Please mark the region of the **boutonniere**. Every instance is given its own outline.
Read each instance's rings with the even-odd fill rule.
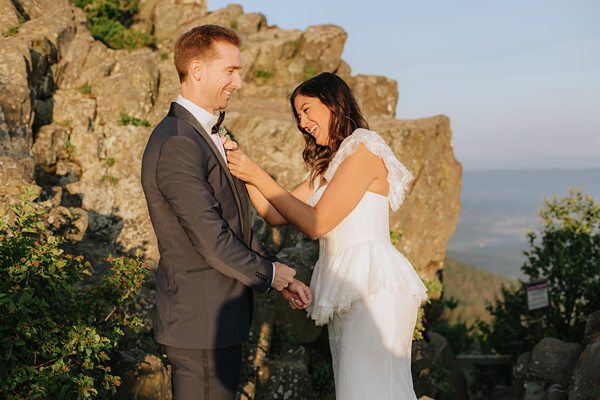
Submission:
[[[218,133],[222,140],[224,139],[227,140],[231,140],[231,137],[229,133],[225,127],[224,126],[220,126],[218,132]]]
[[[226,151],[227,150],[234,150],[238,148],[238,144],[234,141],[225,127],[221,126],[220,125],[218,132],[219,135],[222,143]]]

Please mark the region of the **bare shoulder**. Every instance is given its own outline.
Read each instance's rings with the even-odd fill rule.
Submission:
[[[340,169],[346,166],[352,166],[356,168],[385,168],[383,161],[380,157],[369,150],[363,143],[359,143],[353,152],[349,156],[344,159],[340,165]]]

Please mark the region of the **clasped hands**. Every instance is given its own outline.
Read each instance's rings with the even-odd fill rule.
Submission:
[[[302,282],[294,278],[296,271],[284,264],[275,261],[275,274],[272,287],[281,293],[283,297],[287,300],[292,309],[306,309],[312,302],[312,294],[310,288],[308,287]]]
[[[273,288],[280,292],[287,301],[292,309],[306,309],[312,302],[312,292],[304,283],[294,278],[296,271],[284,264],[275,261],[274,279],[272,285]],[[239,147],[235,141],[227,140],[223,142],[227,155],[228,165],[232,174],[238,178],[250,183],[258,174],[261,170]]]

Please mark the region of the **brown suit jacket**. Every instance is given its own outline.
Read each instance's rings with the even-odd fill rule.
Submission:
[[[169,113],[151,133],[142,160],[142,183],[152,224],[158,240],[160,259],[156,273],[155,322],[155,336],[158,343],[181,348],[222,348],[240,344],[247,338],[252,308],[252,288],[261,292],[269,292],[273,270],[272,263],[261,245],[254,239],[249,220],[249,198],[243,182],[231,175],[225,161],[208,135],[193,115],[178,103],[172,103]]]

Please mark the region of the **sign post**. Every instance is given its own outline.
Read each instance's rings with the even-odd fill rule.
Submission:
[[[527,296],[528,310],[531,311],[539,309],[549,307],[549,303],[548,282],[546,278],[541,280],[535,281],[527,283]]]
[[[543,337],[542,328],[542,318],[544,310],[549,306],[549,288],[547,279],[542,279],[539,280],[526,283],[527,297],[527,305],[532,317],[532,324],[535,330],[534,335],[539,340]]]

